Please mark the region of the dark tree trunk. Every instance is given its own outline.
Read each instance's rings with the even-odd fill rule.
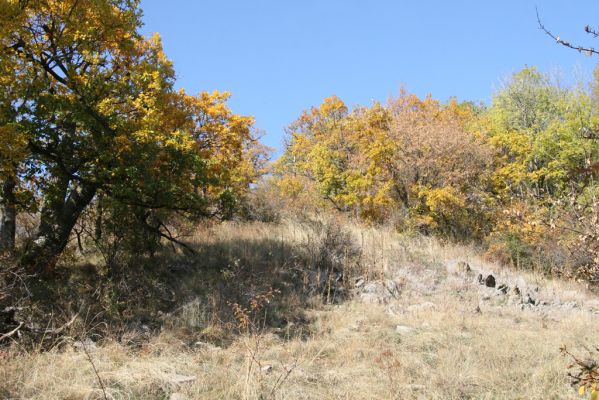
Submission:
[[[103,205],[104,196],[101,191],[97,198],[97,212],[95,220],[94,235],[96,242],[99,242],[102,238],[103,231],[102,227],[103,221],[103,214],[104,210]]]
[[[63,188],[46,200],[41,212],[41,219],[35,238],[28,246],[22,258],[22,263],[34,272],[44,272],[53,268],[58,258],[68,244],[69,237],[80,215],[93,199],[97,189],[94,184],[75,184],[66,194],[68,183],[56,186]]]
[[[16,229],[16,202],[14,190],[16,186],[15,179],[9,176],[2,184],[0,188],[0,253],[11,252],[14,250]]]

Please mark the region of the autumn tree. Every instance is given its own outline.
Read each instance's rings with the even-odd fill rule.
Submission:
[[[10,189],[11,181],[31,191],[41,219],[36,235],[23,256],[23,262],[38,271],[53,264],[66,246],[73,228],[86,208],[102,195],[119,205],[135,208],[139,222],[160,236],[166,236],[164,221],[156,220],[156,210],[173,210],[190,215],[219,214],[219,206],[230,205],[235,196],[243,192],[257,174],[255,153],[259,153],[251,128],[252,118],[234,115],[227,106],[228,93],[205,93],[195,96],[174,89],[175,76],[172,64],[163,52],[159,36],[145,38],[139,33],[141,14],[137,0],[53,0],[28,1],[2,0],[0,4],[0,69],[3,73],[0,79],[0,127],[3,137],[0,143],[3,156],[1,179]]]
[[[503,239],[512,258],[516,255],[520,260],[533,256],[555,265],[563,265],[564,257],[579,258],[578,264],[592,262],[593,256],[572,257],[567,254],[579,253],[584,248],[576,237],[581,235],[590,243],[597,233],[589,220],[596,220],[598,187],[592,166],[599,155],[599,143],[592,138],[597,126],[597,109],[589,91],[580,87],[568,88],[562,86],[534,68],[525,68],[512,76],[500,91],[495,94],[492,105],[485,117],[488,142],[495,150],[496,167],[493,173],[494,190],[502,208],[502,216],[495,230]],[[587,228],[584,221],[589,221]]]
[[[279,185],[292,196],[304,195],[306,191],[315,191],[341,211],[351,211],[362,218],[377,221],[385,220],[393,214],[403,213],[403,225],[438,231],[451,236],[460,237],[480,235],[485,219],[473,211],[485,208],[482,193],[485,167],[490,163],[490,153],[481,139],[466,129],[466,123],[474,114],[473,108],[453,101],[445,105],[429,97],[423,100],[404,92],[386,105],[375,103],[370,107],[357,107],[350,112],[342,101],[335,97],[325,99],[322,104],[303,113],[289,129],[289,141],[284,154],[278,163]],[[473,222],[478,220],[479,226],[475,228]]]

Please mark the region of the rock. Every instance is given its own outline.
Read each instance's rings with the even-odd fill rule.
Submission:
[[[85,338],[84,340],[80,341],[74,341],[73,346],[76,350],[83,351],[90,353],[97,351],[97,346],[95,342],[89,338]]]
[[[359,288],[364,285],[365,281],[363,277],[358,277],[355,281],[354,286],[357,288]]]
[[[404,311],[403,307],[399,306],[396,304],[388,304],[385,308],[385,313],[391,316],[397,316],[397,315],[405,313],[405,309]]]
[[[456,272],[459,273],[468,273],[472,271],[471,267],[470,266],[467,262],[463,261],[459,261],[456,265]]]
[[[426,310],[430,310],[435,308],[435,304],[431,302],[423,302],[425,303],[415,304],[410,306],[406,309],[410,312],[416,312]]]
[[[485,286],[494,288],[496,284],[495,278],[493,275],[489,275],[485,278],[484,282]]]
[[[482,314],[482,310],[481,310],[480,306],[477,306],[474,312],[477,314]]]
[[[181,393],[175,392],[170,395],[169,400],[188,400],[188,397]]]
[[[211,352],[221,350],[222,348],[218,346],[216,346],[210,343],[199,341],[193,344],[198,348],[198,349]]]
[[[498,286],[497,290],[503,293],[503,294],[507,294],[507,293],[509,289],[507,285],[503,284],[502,284]]]
[[[196,376],[192,376],[176,374],[172,376],[171,375],[170,382],[175,385],[180,385],[188,383],[190,383],[196,380],[197,378]]]
[[[479,274],[477,279],[480,284],[483,284],[484,282],[482,274]]]
[[[517,287],[519,286],[514,286],[512,290],[512,294],[517,295],[515,296],[520,296],[521,293],[519,288]]]
[[[384,281],[376,281],[365,283],[361,289],[360,298],[362,302],[377,304],[387,304],[390,300],[398,298],[400,294],[400,286],[394,281],[389,279]]]
[[[262,366],[261,370],[263,374],[269,374],[271,373],[273,369],[272,365],[267,364],[267,365]]]
[[[532,297],[528,294],[527,294],[523,302],[526,304],[536,305],[535,304],[535,300],[531,298]]]
[[[414,334],[415,332],[414,328],[409,327],[404,325],[397,325],[395,329],[396,333],[401,334],[399,335],[409,336]]]

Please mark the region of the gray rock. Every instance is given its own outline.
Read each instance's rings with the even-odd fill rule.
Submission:
[[[394,281],[389,279],[382,281],[376,281],[365,283],[360,290],[361,292],[359,296],[362,302],[377,304],[386,304],[390,301],[399,297],[400,293],[400,286]]]
[[[175,385],[180,385],[188,383],[190,383],[196,380],[197,378],[196,376],[192,376],[177,374],[174,375],[170,377],[170,382]]]
[[[194,346],[199,349],[205,351],[212,352],[221,350],[222,348],[206,342],[199,341],[194,343]]]
[[[81,341],[76,341],[73,343],[73,347],[77,350],[79,351],[83,351],[91,353],[97,351],[97,346],[95,342],[89,338],[86,338]]]
[[[425,310],[430,310],[435,308],[436,307],[434,303],[430,302],[423,302],[425,303],[415,304],[410,306],[406,309],[410,312],[417,312]]]
[[[527,304],[535,305],[535,300],[531,298],[531,297],[528,293],[523,301],[526,305]]]
[[[459,261],[456,266],[456,272],[463,273],[468,273],[472,271],[471,267],[470,266],[467,262],[463,261]]]
[[[267,364],[267,365],[262,366],[261,371],[265,374],[270,374],[273,370],[273,369],[272,365]]]
[[[404,325],[397,325],[395,329],[396,333],[401,334],[399,335],[409,336],[414,334],[415,332],[414,328],[409,327]]]
[[[359,288],[363,286],[365,282],[364,278],[360,277],[356,279],[354,285],[357,288]]]
[[[484,280],[484,282],[485,286],[494,288],[496,284],[495,278],[494,276],[490,274]]]

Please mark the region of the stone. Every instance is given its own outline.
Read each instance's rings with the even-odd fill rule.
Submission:
[[[169,400],[188,400],[188,397],[181,393],[175,392],[170,395]]]
[[[272,365],[268,364],[263,366],[262,365],[261,372],[265,374],[269,374],[271,373],[273,369]]]
[[[199,341],[194,343],[194,346],[201,350],[207,351],[210,352],[221,350],[222,348],[218,346],[216,346],[210,343]]]
[[[409,327],[404,325],[397,325],[395,329],[396,333],[401,334],[399,335],[409,336],[414,334],[415,332],[414,328]]]
[[[97,346],[95,342],[89,338],[86,338],[81,341],[74,341],[73,346],[76,350],[83,351],[90,353],[97,351]]]
[[[467,262],[463,261],[461,261],[457,263],[456,268],[457,272],[466,273],[471,272],[472,270],[470,266]]]
[[[389,279],[382,281],[374,281],[364,284],[360,290],[361,292],[359,296],[362,302],[369,303],[388,304],[391,300],[399,297],[400,293],[400,287],[395,281]]]
[[[496,284],[495,277],[491,274],[487,276],[484,281],[485,286],[494,288]]]
[[[171,376],[170,380],[173,384],[178,385],[187,384],[185,383],[190,383],[196,380],[198,378],[195,376],[191,376],[178,374],[174,374],[176,375]]]
[[[435,304],[431,302],[423,302],[425,303],[415,304],[410,306],[406,309],[410,312],[416,312],[426,310],[430,310],[435,308]]]
[[[358,277],[355,281],[354,286],[357,288],[359,288],[364,285],[365,281],[363,277]]]
[[[503,284],[502,284],[498,286],[497,290],[503,293],[503,294],[507,294],[507,293],[509,289],[507,285]]]

